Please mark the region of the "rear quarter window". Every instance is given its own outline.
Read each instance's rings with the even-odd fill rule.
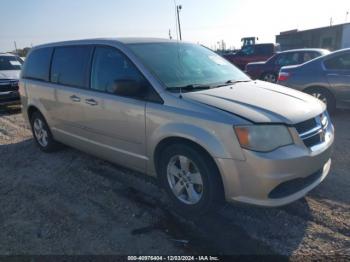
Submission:
[[[93,46],[68,46],[66,47],[59,47],[55,48],[52,64],[51,75],[51,82],[59,84],[82,88],[88,88],[89,71]]]
[[[29,57],[26,60],[22,73],[22,77],[25,78],[45,81],[49,81],[50,62],[53,50],[53,48],[39,48],[41,49],[34,50],[30,53]]]

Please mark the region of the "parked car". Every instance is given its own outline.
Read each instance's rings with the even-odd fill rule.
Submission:
[[[18,91],[18,84],[21,67],[21,63],[19,59],[14,55],[6,53],[0,53],[0,106],[15,104],[20,104],[20,99]]]
[[[199,214],[215,208],[224,199],[230,202],[236,201],[263,206],[282,206],[300,198],[323,181],[329,172],[331,163],[331,149],[334,138],[332,125],[324,104],[319,100],[300,92],[261,81],[253,81],[229,62],[206,48],[194,44],[158,39],[127,38],[111,40],[83,40],[43,45],[33,48],[25,62],[20,83],[20,91],[24,116],[30,123],[36,143],[46,153],[56,149],[58,141],[110,161],[147,174],[156,177],[169,195],[176,209],[186,214]]]
[[[290,50],[282,52],[276,54],[267,61],[265,62],[255,62],[247,64],[245,71],[251,78],[255,79],[259,79],[270,82],[275,83],[277,80],[280,69],[284,66],[302,64],[311,60],[317,57],[325,55],[331,53],[325,49],[296,49],[294,50]]]
[[[275,54],[277,50],[275,45],[273,44],[258,44],[254,45],[249,45],[245,46],[240,50],[237,52],[233,54],[228,54],[222,56],[242,70],[244,70],[247,64],[253,62],[265,61],[267,60]]]
[[[328,111],[332,112],[337,108],[350,108],[350,48],[334,52],[311,61],[302,65],[282,67],[279,75],[278,84],[302,91],[311,95],[323,101],[327,105]]]

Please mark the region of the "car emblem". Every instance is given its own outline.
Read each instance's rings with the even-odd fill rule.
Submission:
[[[325,142],[325,137],[326,135],[324,131],[322,129],[322,132],[320,134],[320,138],[321,142]]]

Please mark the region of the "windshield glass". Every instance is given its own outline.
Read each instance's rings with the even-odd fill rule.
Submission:
[[[129,46],[132,50],[153,73],[163,82],[167,89],[174,89],[191,85],[195,89],[201,86],[211,86],[218,85],[229,82],[232,83],[238,81],[250,81],[249,77],[229,62],[208,49],[199,45],[183,43],[177,43],[154,43],[130,44]]]
[[[21,64],[19,60],[14,56],[0,56],[0,70],[21,70]]]

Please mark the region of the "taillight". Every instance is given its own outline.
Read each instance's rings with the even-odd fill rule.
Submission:
[[[278,77],[278,81],[287,81],[290,76],[290,73],[284,72],[280,72]]]

